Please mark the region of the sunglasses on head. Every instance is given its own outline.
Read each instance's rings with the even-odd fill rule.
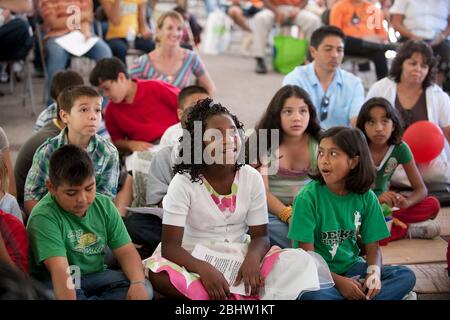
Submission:
[[[320,120],[323,121],[327,119],[328,114],[329,98],[325,94],[321,102],[320,109]]]

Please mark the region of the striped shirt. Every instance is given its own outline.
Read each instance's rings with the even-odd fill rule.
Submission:
[[[69,27],[71,23],[77,23],[76,15],[78,11],[78,9],[82,16],[87,13],[91,13],[86,22],[93,22],[93,0],[38,0],[38,10],[44,22],[45,31],[46,31],[45,37],[59,36],[69,32],[70,31]],[[67,24],[62,28],[57,29],[49,23],[49,17],[60,18],[66,18]]]
[[[94,135],[90,140],[86,150],[93,162],[95,171],[96,183],[97,192],[101,193],[114,199],[117,192],[117,188],[119,173],[119,158],[117,149],[113,144],[97,135]],[[49,175],[49,160],[54,151],[64,145],[68,144],[67,133],[68,128],[64,128],[60,134],[44,142],[37,150],[33,158],[33,162],[25,182],[24,201],[33,200],[40,200],[48,192],[45,183]]]
[[[57,103],[55,102],[51,104],[45,109],[40,113],[36,121],[34,131],[37,132],[42,129],[45,125],[52,121],[55,118],[57,118]],[[110,140],[110,137],[105,125],[103,118],[102,118],[100,122],[98,131],[97,132],[98,135],[105,139]]]
[[[314,139],[310,139],[309,146],[310,164],[310,168],[300,171],[291,170],[279,167],[277,174],[272,175],[268,175],[269,191],[285,205],[291,205],[298,192],[308,183],[312,180],[308,176],[309,169],[314,169],[316,166],[316,156],[318,144]],[[275,159],[270,161],[276,161]]]
[[[189,50],[185,50],[182,66],[174,75],[167,75],[157,70],[147,54],[140,56],[136,63],[132,65],[128,69],[130,76],[142,79],[154,79],[161,80],[181,89],[193,83],[191,77],[194,76],[198,79],[205,73],[205,67],[199,56],[194,52]]]

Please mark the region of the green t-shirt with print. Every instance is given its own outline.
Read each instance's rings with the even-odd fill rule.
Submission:
[[[66,257],[70,266],[77,265],[82,275],[105,271],[104,258],[105,246],[115,249],[131,242],[130,237],[119,214],[112,201],[104,195],[97,193],[94,201],[89,207],[84,217],[79,217],[62,209],[49,192],[33,209],[27,225],[30,245],[30,258],[31,274],[37,278],[43,280],[49,279],[50,275],[43,262],[47,259],[53,257]]]
[[[294,247],[298,247],[298,242],[313,243],[316,252],[322,256],[327,263],[331,271],[340,274],[344,274],[356,263],[363,260],[359,255],[360,250],[357,244],[357,234],[360,234],[364,244],[372,243],[388,237],[389,233],[378,201],[374,193],[370,190],[363,194],[350,193],[343,196],[337,195],[330,191],[326,185],[316,181],[312,181],[302,189],[294,201],[293,212],[288,237],[294,241]]]
[[[412,152],[409,147],[405,142],[401,142],[400,144],[396,145],[391,145],[387,152],[385,157],[382,161],[380,165],[377,169],[377,173],[376,178],[374,184],[373,190],[377,196],[388,190],[390,181],[393,174],[395,170],[399,164],[406,164],[410,162],[413,158]]]

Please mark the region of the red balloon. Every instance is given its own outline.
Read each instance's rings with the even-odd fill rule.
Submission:
[[[429,121],[418,121],[409,126],[404,133],[403,139],[409,146],[416,162],[419,163],[427,163],[436,158],[442,151],[444,147],[444,135],[441,129],[433,123]]]

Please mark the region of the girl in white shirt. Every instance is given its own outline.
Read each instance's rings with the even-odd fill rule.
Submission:
[[[195,299],[239,299],[248,297],[266,299],[295,299],[305,290],[319,290],[321,281],[327,287],[333,282],[325,263],[317,255],[300,250],[282,250],[278,247],[270,248],[267,230],[267,208],[264,185],[261,177],[256,170],[243,164],[241,153],[243,127],[239,120],[225,108],[209,99],[199,101],[189,112],[179,151],[179,161],[174,167],[175,176],[163,201],[164,214],[161,244],[146,262],[148,276],[157,291],[167,297]],[[236,277],[227,277],[221,268],[205,261],[193,252],[202,246],[218,255],[223,254],[231,255],[232,259],[243,263],[235,268]],[[322,271],[319,276],[318,265]]]

